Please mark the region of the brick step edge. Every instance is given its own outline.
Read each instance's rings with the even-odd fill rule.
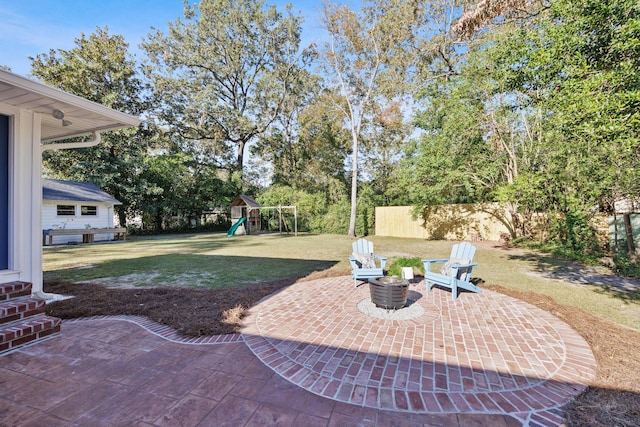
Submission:
[[[0,329],[0,354],[10,351],[29,343],[59,332],[61,320],[57,318],[44,315],[38,315],[23,321],[1,326]]]
[[[0,301],[0,326],[25,319],[29,317],[44,313],[46,310],[46,301],[28,297],[20,297],[7,301]]]
[[[16,281],[17,282],[12,282],[0,284],[0,301],[7,301],[11,299],[26,296],[30,296],[32,289],[32,284],[28,282],[24,282]]]

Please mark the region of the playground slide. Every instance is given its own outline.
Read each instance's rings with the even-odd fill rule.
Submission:
[[[227,236],[230,237],[234,236],[236,231],[238,227],[246,221],[246,217],[242,217],[234,224],[233,224],[229,231],[228,230]]]

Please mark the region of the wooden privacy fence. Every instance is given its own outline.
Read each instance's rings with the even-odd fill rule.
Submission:
[[[385,236],[428,239],[433,240],[467,240],[474,241],[483,240],[498,241],[511,235],[510,225],[506,218],[508,218],[508,213],[505,207],[497,203],[480,205],[468,204],[435,206],[428,210],[425,221],[421,217],[413,218],[412,213],[414,208],[410,206],[376,207],[375,214],[375,234],[379,236]]]
[[[476,241],[481,240],[496,241],[507,240],[514,236],[516,226],[506,205],[494,203],[477,204],[440,205],[427,208],[424,212],[424,218],[413,216],[414,206],[375,207],[375,234],[381,236],[428,239],[429,240],[459,240]],[[607,218],[606,214],[595,215],[591,222],[595,229],[603,247],[614,247],[615,243],[612,217]],[[538,214],[528,219],[526,224],[538,238],[543,239],[547,233],[544,214]],[[618,225],[617,242],[624,240],[624,226]],[[640,214],[632,220],[635,230],[640,229]],[[637,249],[640,246],[640,232],[633,234]],[[519,218],[521,222],[526,220]]]
[[[621,249],[625,250],[628,252],[634,251],[636,254],[640,253],[640,214],[622,214],[614,218],[613,216],[608,218],[608,225],[609,239],[612,250],[617,251]]]

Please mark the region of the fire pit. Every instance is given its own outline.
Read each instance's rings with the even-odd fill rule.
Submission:
[[[371,300],[377,307],[396,310],[404,307],[407,302],[407,294],[409,285],[408,281],[400,278],[387,276],[385,277],[369,278],[369,285],[371,297]]]

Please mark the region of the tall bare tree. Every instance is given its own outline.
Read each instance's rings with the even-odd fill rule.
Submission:
[[[329,81],[340,95],[341,102],[336,105],[341,111],[351,135],[351,204],[348,236],[355,237],[359,154],[362,133],[378,110],[379,106],[402,96],[409,72],[415,66],[416,54],[416,42],[427,15],[422,1],[381,0],[366,2],[360,11],[355,11],[344,5],[340,6],[329,1],[324,4],[322,12],[322,22],[330,37],[320,50],[325,72],[329,77]]]

